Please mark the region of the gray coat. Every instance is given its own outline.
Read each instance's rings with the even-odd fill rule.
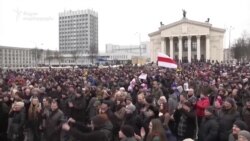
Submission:
[[[61,124],[63,120],[64,116],[64,115],[62,111],[58,109],[58,110],[52,112],[51,110],[50,113],[48,117],[46,118],[45,133],[45,137],[47,141],[60,141],[61,131]]]
[[[236,141],[236,140],[233,135],[232,132],[229,136],[229,137],[228,141]]]

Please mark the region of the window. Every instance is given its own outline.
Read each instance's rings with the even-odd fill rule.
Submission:
[[[192,51],[196,51],[197,49],[197,42],[195,41],[193,41],[191,45],[191,47]]]
[[[184,41],[183,47],[183,51],[188,51],[188,40],[186,38]]]
[[[178,43],[179,42],[174,42],[174,48],[175,52],[178,52],[179,49],[177,48],[179,48]]]

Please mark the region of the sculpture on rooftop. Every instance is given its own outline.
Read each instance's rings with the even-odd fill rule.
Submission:
[[[211,18],[207,18],[207,21],[205,22],[209,23],[210,19]]]
[[[160,22],[160,26],[163,26],[164,25],[163,22]]]
[[[182,9],[183,13],[183,18],[186,18],[186,12],[187,14],[186,10]]]

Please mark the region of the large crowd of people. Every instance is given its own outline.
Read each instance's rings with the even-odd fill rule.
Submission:
[[[37,69],[15,70],[0,70],[0,141],[181,141],[186,140],[209,141],[250,141],[250,67],[244,64],[230,65],[216,63],[197,62],[191,63],[179,64],[178,69],[170,69],[158,67],[152,64],[141,66],[122,66],[114,68],[110,67],[106,68],[64,69]]]

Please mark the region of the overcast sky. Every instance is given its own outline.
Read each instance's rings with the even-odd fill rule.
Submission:
[[[231,31],[231,44],[236,38],[240,37],[243,31],[250,33],[250,0],[0,0],[0,45],[22,47],[27,47],[31,48],[35,46],[45,49],[59,49],[58,38],[58,18],[59,12],[63,12],[65,10],[77,10],[92,9],[98,12],[99,20],[99,50],[103,52],[107,43],[126,45],[139,43],[139,32],[141,35],[141,41],[149,41],[148,33],[156,31],[160,25],[160,21],[167,24],[180,20],[182,17],[182,9],[187,10],[187,18],[189,19],[204,22],[209,16],[210,22],[213,26],[227,29],[231,26],[233,27]],[[229,39],[228,37],[229,33],[229,29],[225,34],[225,47],[228,46]]]

